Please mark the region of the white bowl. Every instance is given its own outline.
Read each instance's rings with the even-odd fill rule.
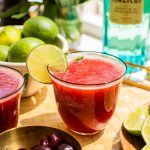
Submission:
[[[32,78],[28,73],[27,66],[26,68],[26,63],[22,62],[24,63],[10,62],[4,62],[0,61],[0,65],[8,66],[16,69],[22,73],[24,75],[25,79],[25,86],[23,92],[22,97],[26,97],[34,95],[43,85],[44,84],[40,83]],[[61,48],[64,53],[68,51],[68,44],[66,40],[62,35],[58,34],[56,39],[55,41],[55,45],[56,45]],[[22,26],[17,26],[17,28],[22,28]],[[4,27],[0,27],[0,31],[2,28]]]

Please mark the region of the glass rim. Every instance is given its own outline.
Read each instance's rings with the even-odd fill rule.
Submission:
[[[0,67],[3,66],[1,67],[7,68],[19,73],[21,76],[23,80],[22,84],[19,86],[19,88],[12,93],[9,94],[5,96],[0,98],[0,100],[2,100],[10,96],[15,94],[20,91],[23,87],[25,83],[25,80],[22,73],[16,69],[8,66],[2,65],[0,63]]]
[[[61,82],[72,85],[79,86],[91,86],[104,85],[108,84],[113,83],[119,80],[123,77],[125,76],[127,68],[127,66],[125,62],[119,58],[113,55],[102,52],[92,51],[77,51],[75,52],[71,52],[67,55],[78,53],[91,53],[95,54],[93,53],[98,54],[105,56],[111,57],[116,59],[120,61],[124,66],[125,69],[123,74],[117,78],[111,81],[107,82],[100,83],[94,84],[84,84],[71,82],[63,80],[59,78],[58,78],[52,74],[48,68],[47,66],[47,69],[49,73],[52,77],[53,78]]]

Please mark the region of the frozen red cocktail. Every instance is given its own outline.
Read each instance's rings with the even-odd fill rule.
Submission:
[[[69,54],[68,58],[68,62],[69,62],[67,71],[64,73],[50,73],[53,81],[54,90],[57,102],[58,110],[63,120],[68,126],[72,130],[77,133],[82,134],[93,134],[98,132],[104,129],[105,125],[112,116],[116,107],[119,89],[126,71],[126,66],[124,62],[117,58],[113,56],[105,54],[93,52],[78,52]]]
[[[20,99],[24,83],[24,79],[21,73],[18,72],[18,71],[8,67],[0,65],[0,132],[2,132],[6,130],[16,126],[18,122],[19,111]]]

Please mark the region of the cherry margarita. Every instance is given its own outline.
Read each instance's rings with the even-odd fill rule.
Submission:
[[[20,99],[24,83],[24,79],[21,73],[18,72],[18,71],[8,67],[0,65],[0,132],[2,132],[6,130],[16,126],[18,122],[19,110]]]
[[[69,54],[68,59],[69,64],[66,73],[60,73],[50,74],[53,81],[54,90],[56,98],[56,101],[58,105],[58,110],[63,120],[68,126],[71,130],[77,133],[82,134],[93,134],[98,132],[104,129],[105,125],[112,116],[114,112],[116,106],[118,94],[119,89],[126,71],[126,65],[119,59],[113,56],[105,54],[93,52],[78,52]]]

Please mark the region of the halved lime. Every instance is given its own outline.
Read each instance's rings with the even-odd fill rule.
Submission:
[[[130,133],[134,135],[141,136],[142,127],[144,123],[145,120],[149,114],[149,106],[147,105],[143,105],[139,107],[138,107],[129,113],[127,117],[125,119],[123,123],[124,126],[126,130]]]
[[[142,136],[144,140],[147,144],[150,144],[150,114],[146,119],[143,125],[142,130]]]
[[[150,144],[148,144],[141,149],[143,150],[150,150]]]
[[[67,68],[67,60],[65,55],[61,49],[56,46],[49,44],[45,44],[34,48],[29,55],[27,61],[27,67],[30,75],[35,79],[40,82],[45,83],[51,83],[51,79],[47,69],[48,66],[50,66],[50,70],[60,72],[65,72]]]

